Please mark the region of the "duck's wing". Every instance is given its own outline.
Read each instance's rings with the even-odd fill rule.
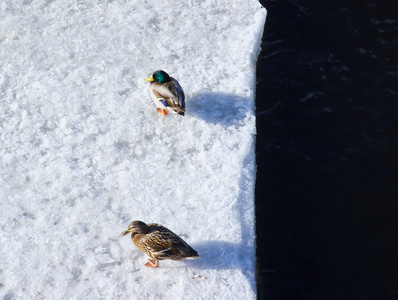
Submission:
[[[174,107],[178,107],[184,109],[185,107],[185,95],[181,87],[177,81],[173,77],[170,82],[160,84],[158,83],[153,83],[153,87],[152,91],[155,97],[161,101],[163,100],[165,106]]]
[[[171,80],[173,80],[169,83],[174,83],[174,88],[171,89],[175,92],[172,93],[174,94],[176,98],[178,98],[179,103],[182,108],[185,108],[185,95],[183,90],[179,83],[175,78],[171,77]]]
[[[139,244],[140,244],[153,254],[154,253],[161,252],[169,250],[172,246],[173,244],[163,235],[157,234],[156,232],[152,232],[144,235],[140,237]]]
[[[152,254],[158,256],[165,258],[171,256],[180,255],[184,253],[194,251],[188,244],[177,235],[168,229],[161,225],[157,224],[148,224],[149,232],[145,236],[146,242],[152,250]]]

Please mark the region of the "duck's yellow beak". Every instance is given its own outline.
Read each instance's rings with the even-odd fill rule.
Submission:
[[[124,236],[128,234],[129,233],[131,233],[127,230],[123,232],[122,231],[121,236]]]
[[[154,80],[152,76],[148,78],[146,78],[147,83],[148,82],[152,82]]]

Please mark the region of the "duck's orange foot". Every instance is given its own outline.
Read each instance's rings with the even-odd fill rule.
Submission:
[[[156,259],[149,259],[147,263],[144,265],[147,267],[153,268],[157,268],[158,266],[158,260]]]
[[[162,115],[167,115],[168,111],[164,109],[158,108],[157,109],[158,113]]]

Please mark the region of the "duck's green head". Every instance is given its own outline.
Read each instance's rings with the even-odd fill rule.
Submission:
[[[170,77],[166,72],[162,70],[158,70],[153,73],[152,77],[146,79],[146,81],[151,81],[149,82],[155,81],[153,82],[163,83],[168,82],[170,81]]]

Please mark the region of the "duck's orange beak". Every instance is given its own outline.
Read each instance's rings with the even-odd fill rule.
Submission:
[[[148,78],[146,78],[147,83],[148,82],[150,82],[154,81],[153,77],[152,76]]]
[[[126,231],[122,232],[121,235],[122,236],[124,236],[130,233],[127,229]]]

